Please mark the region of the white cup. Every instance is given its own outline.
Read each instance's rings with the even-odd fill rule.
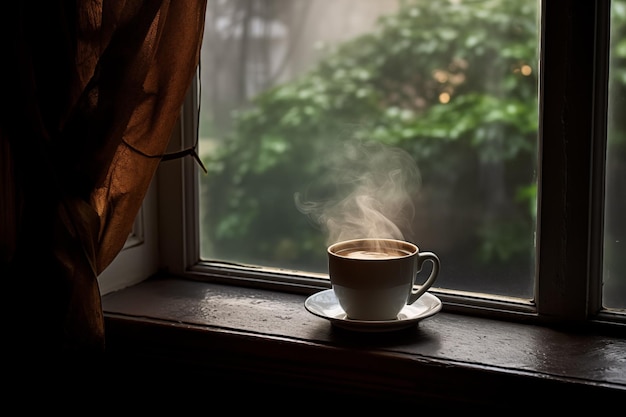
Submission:
[[[408,304],[412,304],[432,286],[437,278],[440,266],[439,258],[433,252],[420,252],[417,246],[409,242],[393,239],[366,238],[336,242],[327,248],[330,281],[340,305],[347,315],[348,319],[370,321],[392,320],[397,319],[399,312]],[[419,285],[417,278],[425,261],[432,261],[432,269],[430,274],[423,284]]]

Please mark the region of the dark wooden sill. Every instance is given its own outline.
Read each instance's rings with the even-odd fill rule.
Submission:
[[[544,399],[562,409],[569,405],[575,408],[590,401],[623,406],[626,396],[626,337],[571,332],[544,327],[441,312],[412,328],[390,333],[364,334],[333,328],[327,320],[312,315],[303,308],[307,296],[162,277],[152,279],[103,297],[109,371],[120,379],[160,388],[171,394],[184,386],[186,391],[192,387],[214,398],[237,391],[304,401],[320,396],[362,400],[366,403],[394,400],[394,404],[411,403],[425,398],[439,410],[492,406],[517,407]]]

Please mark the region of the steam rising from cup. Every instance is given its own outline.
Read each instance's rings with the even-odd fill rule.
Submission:
[[[312,184],[305,194],[295,193],[296,207],[326,233],[328,245],[343,240],[362,238],[389,238],[401,240],[407,240],[412,231],[411,225],[415,214],[415,203],[421,184],[421,178],[417,165],[411,156],[404,150],[373,142],[341,141],[341,148],[331,153],[328,159],[327,176]]]

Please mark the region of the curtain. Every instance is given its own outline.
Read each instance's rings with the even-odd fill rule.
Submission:
[[[104,323],[97,277],[119,252],[128,236],[147,189],[167,146],[184,98],[197,67],[204,23],[206,0],[42,0],[5,2],[0,7],[0,25],[2,65],[0,128],[0,272],[3,295],[3,342],[16,352],[89,354],[106,350]]]

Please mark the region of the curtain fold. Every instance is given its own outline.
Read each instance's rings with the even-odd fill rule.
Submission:
[[[27,2],[3,2],[0,8],[0,31],[4,70],[0,93],[0,269],[9,344],[17,350],[36,348],[40,352],[102,352],[105,347],[104,325],[97,276],[118,254],[132,229],[133,223],[180,113],[181,106],[198,64],[203,29],[206,0],[181,1],[175,0],[69,0],[63,1],[43,0]]]

